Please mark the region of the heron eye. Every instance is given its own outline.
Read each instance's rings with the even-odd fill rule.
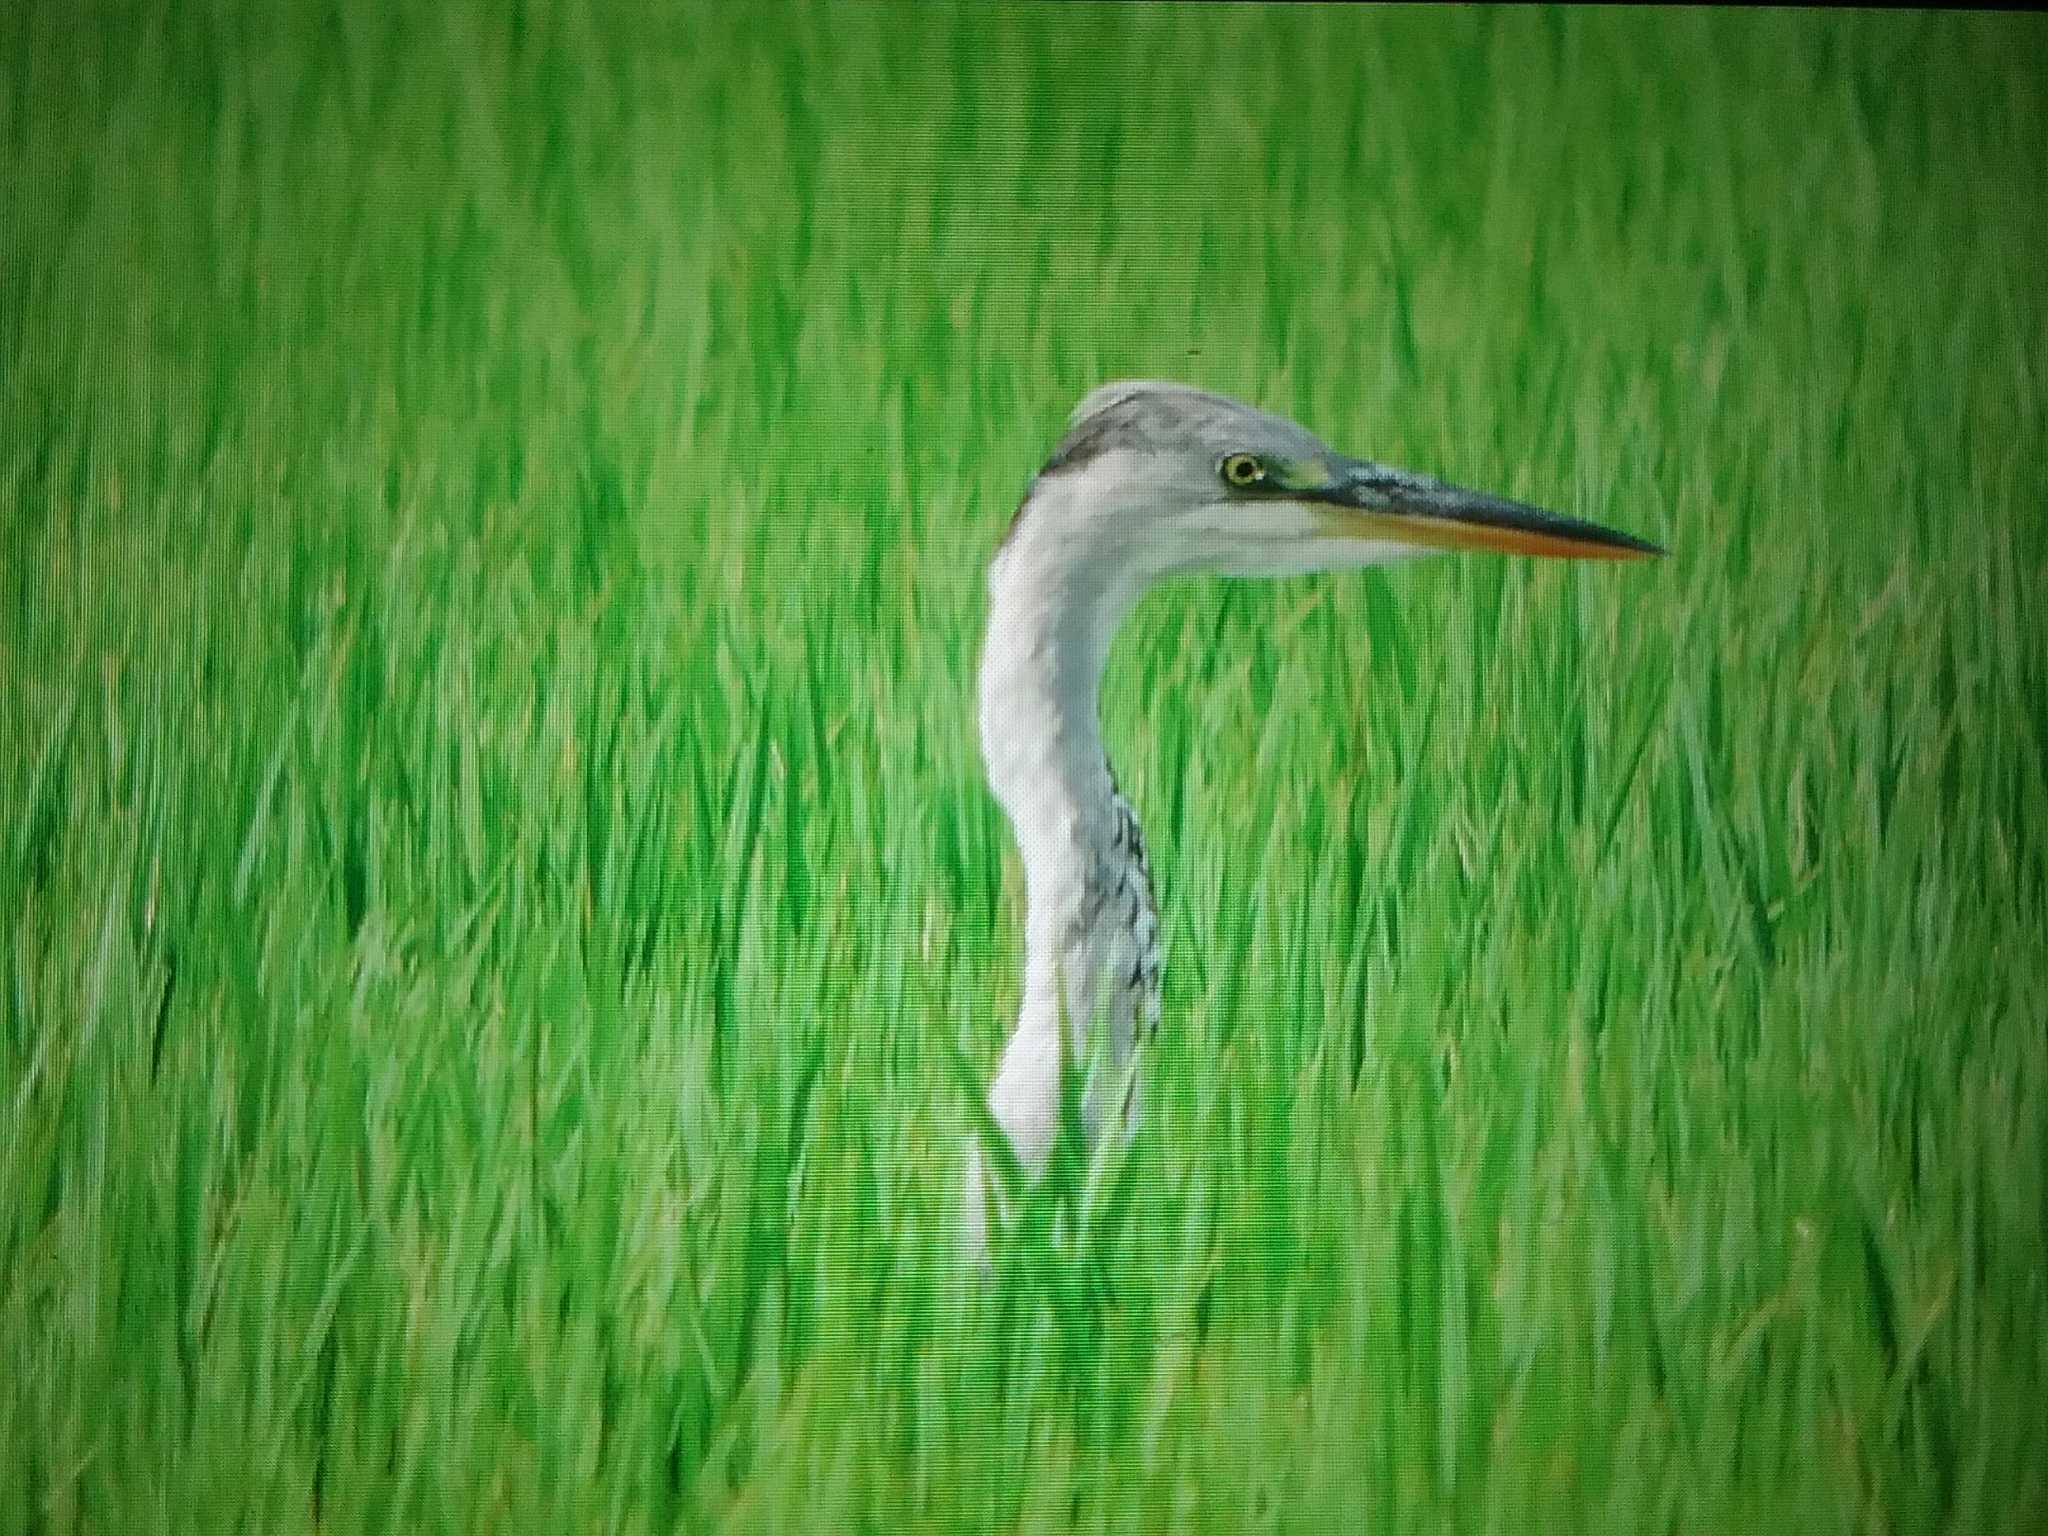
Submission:
[[[1233,453],[1224,457],[1220,465],[1220,474],[1227,484],[1235,488],[1249,488],[1261,484],[1266,478],[1266,469],[1259,459],[1252,455],[1244,453]]]

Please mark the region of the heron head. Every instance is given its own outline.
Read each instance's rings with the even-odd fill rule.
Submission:
[[[1435,550],[1473,549],[1568,558],[1633,559],[1662,554],[1657,546],[1598,525],[1336,452],[1298,424],[1222,396],[1171,383],[1131,381],[1103,385],[1080,402],[1019,515],[1019,528],[1033,518],[1088,559],[1116,565],[1141,582],[1191,572],[1270,576],[1359,567]]]

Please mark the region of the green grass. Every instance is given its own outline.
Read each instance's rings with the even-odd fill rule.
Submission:
[[[2047,291],[2048,29],[2020,17],[843,8],[679,18],[535,5],[6,6],[0,36],[0,1518],[4,1530],[2038,1530],[2048,1523],[2048,1029]],[[1025,1245],[984,1291],[958,1273],[951,1239],[961,1135],[1015,1005],[1021,887],[971,734],[984,564],[1028,476],[1086,387],[1128,373],[1185,377],[1297,413],[1342,446],[1611,522],[1671,546],[1655,568],[1576,568],[1471,558],[1273,585],[1192,584],[1151,599],[1116,653],[1107,724],[1158,865],[1170,965],[1148,1126],[1065,1248]]]

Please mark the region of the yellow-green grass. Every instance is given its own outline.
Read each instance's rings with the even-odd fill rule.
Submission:
[[[838,7],[681,13],[544,4],[8,5],[0,15],[0,1517],[4,1530],[2039,1530],[2047,1517],[2048,955],[2048,404],[2046,28],[2014,17]],[[961,1137],[1014,1005],[1021,889],[971,732],[984,562],[1072,400],[1108,376],[1186,377],[1300,416],[1344,447],[1622,526],[1672,549],[1656,566],[1580,568],[1465,557],[1272,585],[1189,583],[1147,603],[1114,658],[1108,732],[1158,865],[1169,972],[1146,1129],[1066,1214],[1066,1239],[1022,1241],[984,1288],[960,1274],[952,1236]]]

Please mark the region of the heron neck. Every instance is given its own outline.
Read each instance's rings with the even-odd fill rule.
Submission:
[[[1113,569],[1037,537],[1027,525],[1020,528],[990,567],[990,616],[980,675],[980,735],[990,784],[1011,822],[1024,864],[1029,902],[1034,914],[1080,895],[1094,850],[1115,831],[1115,789],[1099,721],[1100,685],[1111,641],[1138,594],[1114,578]]]
[[[990,784],[1008,817],[1022,858],[1027,894],[1024,982],[1017,1024],[991,1086],[990,1109],[1028,1168],[1038,1168],[1054,1137],[1063,1059],[1087,1056],[1098,1020],[1109,1066],[1120,1069],[1130,1052],[1137,1016],[1156,1017],[1158,963],[1156,925],[1143,844],[1131,811],[1118,794],[1105,752],[1098,715],[1100,683],[1112,638],[1142,588],[1116,561],[1062,536],[1053,521],[1026,516],[990,567],[990,615],[980,674],[980,736]],[[1106,1083],[1089,1083],[1082,1112],[1091,1136],[1113,1101]]]

